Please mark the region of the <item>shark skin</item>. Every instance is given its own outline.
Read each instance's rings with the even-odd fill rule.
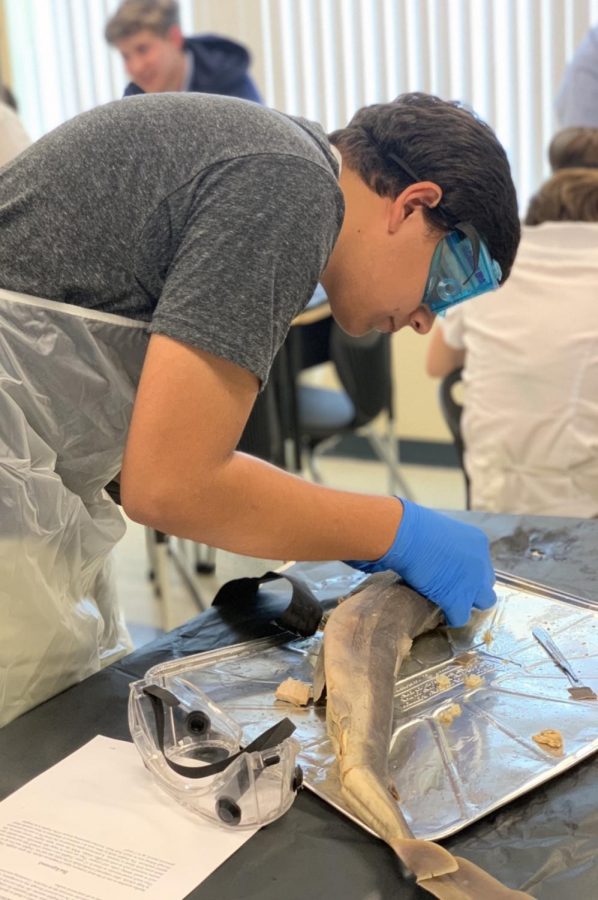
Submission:
[[[349,808],[393,849],[404,866],[422,888],[441,900],[520,900],[531,895],[508,888],[473,863],[451,854],[439,844],[414,838],[399,806],[399,798],[388,772],[388,752],[392,730],[393,703],[396,675],[415,637],[438,626],[443,618],[439,608],[400,582],[392,572],[374,575],[331,613],[326,624],[322,649],[314,677],[314,700],[318,700],[326,688],[327,706],[327,728],[337,756],[342,792]]]

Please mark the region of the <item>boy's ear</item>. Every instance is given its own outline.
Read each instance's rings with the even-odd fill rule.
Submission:
[[[442,200],[442,190],[435,182],[418,182],[404,189],[391,204],[389,224],[390,230],[394,231],[412,212],[423,207],[433,208]]]

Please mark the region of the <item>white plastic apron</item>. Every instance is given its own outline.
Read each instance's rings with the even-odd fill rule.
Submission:
[[[132,646],[118,607],[109,569],[109,554],[126,529],[121,513],[102,488],[119,473],[134,398],[148,340],[146,323],[23,295],[0,289],[0,727],[30,708],[124,655]]]

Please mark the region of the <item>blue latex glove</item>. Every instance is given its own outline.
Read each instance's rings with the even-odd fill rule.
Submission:
[[[457,627],[465,625],[469,619],[472,608],[488,609],[497,601],[493,588],[495,576],[489,552],[489,544],[486,535],[478,528],[455,520],[402,498],[403,517],[393,543],[384,556],[374,561],[348,561],[349,565],[369,573],[392,570],[399,574],[408,585],[441,607],[450,626]]]

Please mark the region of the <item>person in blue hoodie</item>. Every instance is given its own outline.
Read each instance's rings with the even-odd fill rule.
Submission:
[[[106,24],[105,39],[121,53],[127,72],[132,79],[125,89],[125,96],[137,94],[173,91],[189,91],[233,96],[261,103],[262,99],[249,73],[250,55],[245,47],[229,39],[216,35],[183,36],[180,25],[179,7],[176,0],[124,0]]]

